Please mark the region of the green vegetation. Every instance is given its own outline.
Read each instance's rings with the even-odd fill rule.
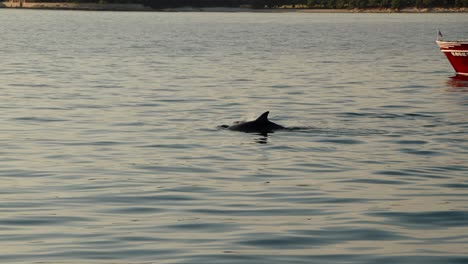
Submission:
[[[330,9],[339,8],[386,8],[399,9],[407,7],[428,8],[440,7],[445,8],[464,7],[468,7],[468,0],[308,0],[307,3],[308,7],[315,8],[332,8]]]
[[[198,7],[238,7],[242,5],[249,5],[254,8],[263,8],[267,7],[271,8],[287,6],[290,7],[304,7],[322,9],[351,9],[358,8],[362,9],[369,8],[386,8],[399,9],[407,7],[428,8],[438,7],[447,8],[468,7],[468,0],[55,0],[30,0],[27,2],[62,2],[97,3],[131,4],[142,4],[156,8],[171,8],[187,6]]]

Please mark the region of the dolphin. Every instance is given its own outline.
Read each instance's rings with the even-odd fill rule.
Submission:
[[[223,127],[233,131],[238,131],[250,133],[257,133],[264,134],[271,133],[277,130],[287,129],[286,128],[282,126],[272,122],[268,120],[268,118],[269,110],[261,115],[255,120],[251,121],[235,123],[234,125],[230,126],[221,126]]]

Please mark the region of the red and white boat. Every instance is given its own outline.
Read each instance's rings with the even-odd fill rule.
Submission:
[[[457,75],[468,76],[468,40],[450,41],[446,41],[441,39],[442,35],[439,30],[439,33],[436,42],[440,49],[445,55],[455,70]]]

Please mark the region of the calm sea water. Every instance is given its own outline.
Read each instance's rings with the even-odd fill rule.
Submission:
[[[6,263],[468,263],[468,82],[452,78],[453,70],[434,42],[438,28],[448,38],[468,38],[468,18],[467,14],[316,14],[210,13],[136,13],[0,10],[0,242],[0,262]],[[220,125],[253,118],[268,110],[272,121],[284,125],[304,128],[296,131],[281,131],[265,136],[218,129]]]

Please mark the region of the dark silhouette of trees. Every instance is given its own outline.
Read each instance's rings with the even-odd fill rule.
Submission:
[[[427,8],[440,7],[447,8],[468,7],[468,0],[27,0],[30,2],[71,2],[94,3],[127,3],[144,4],[157,9],[164,8],[173,8],[186,6],[199,7],[238,7],[241,5],[249,5],[254,8],[272,8],[284,6],[295,7],[321,8],[336,9],[352,9],[357,8],[361,9],[370,8],[386,8],[399,9],[407,7]]]

